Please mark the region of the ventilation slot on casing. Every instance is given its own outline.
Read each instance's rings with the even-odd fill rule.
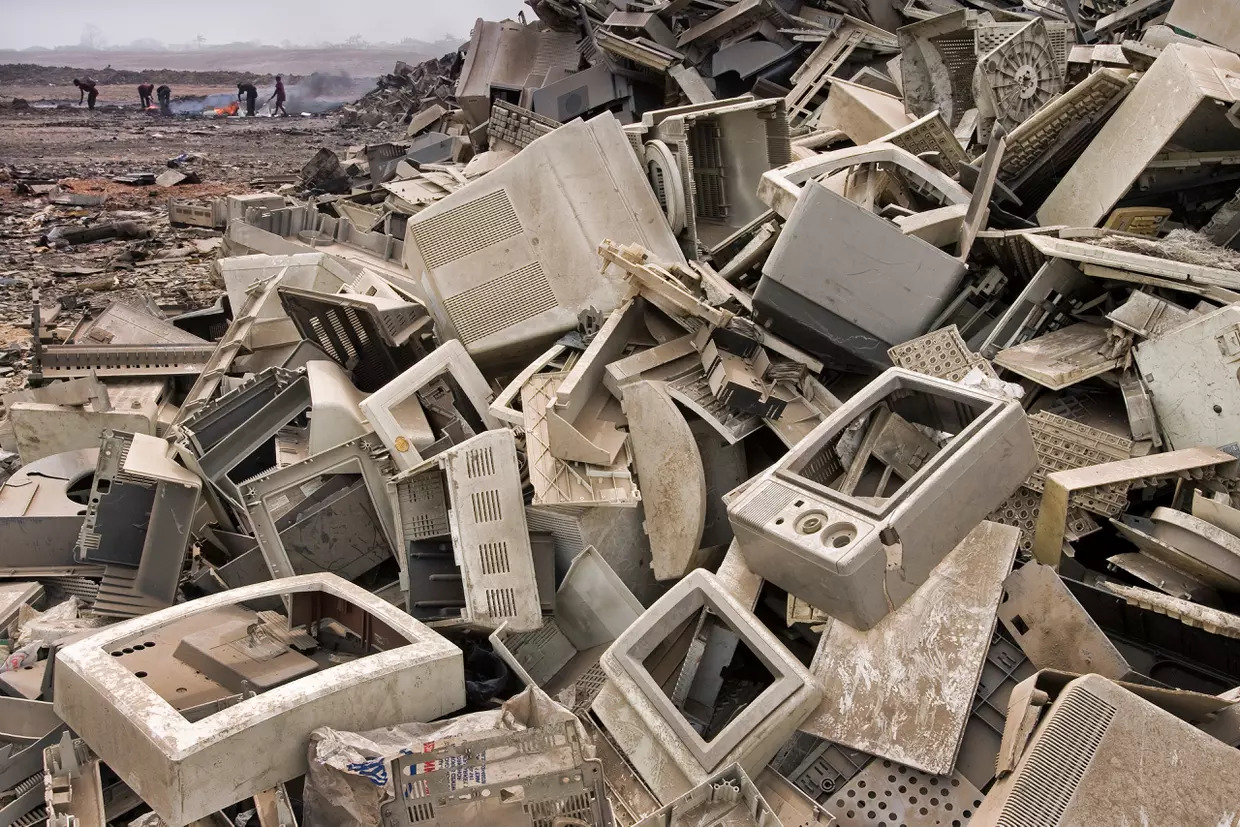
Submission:
[[[522,234],[523,227],[505,190],[498,190],[443,213],[423,223],[411,225],[414,240],[428,269],[432,270],[480,251],[492,245]]]

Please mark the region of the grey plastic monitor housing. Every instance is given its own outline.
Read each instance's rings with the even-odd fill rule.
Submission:
[[[987,515],[1011,495],[1039,464],[1026,415],[1018,403],[953,383],[895,367],[883,373],[825,420],[767,472],[734,492],[727,512],[749,567],[758,575],[857,629],[868,629],[910,597],[948,553]],[[892,496],[877,500],[850,495],[829,486],[845,470],[834,450],[848,427],[886,402],[895,405],[918,394],[935,416],[969,413],[950,441],[916,470]]]
[[[808,671],[759,620],[704,569],[696,569],[678,582],[619,636],[599,661],[608,680],[591,707],[620,749],[663,804],[667,804],[733,762],[756,775],[819,702],[822,694]],[[703,609],[720,618],[770,672],[774,680],[709,741],[702,738],[643,664],[647,657]]]

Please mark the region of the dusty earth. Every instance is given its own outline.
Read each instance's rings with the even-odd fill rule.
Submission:
[[[54,315],[48,327],[68,331],[85,312],[100,311],[114,300],[137,301],[150,297],[170,314],[212,305],[221,291],[211,280],[211,262],[220,232],[196,228],[176,229],[167,224],[167,205],[169,197],[197,199],[242,192],[278,189],[280,183],[261,183],[255,179],[294,175],[321,145],[340,152],[349,146],[390,139],[390,131],[339,127],[334,116],[294,117],[286,119],[149,115],[137,110],[136,99],[130,107],[89,112],[84,109],[15,109],[0,104],[0,394],[23,386],[29,364],[32,289],[39,288],[41,305]],[[58,249],[43,239],[54,228],[92,226],[129,219],[151,230],[151,238],[101,241]],[[203,183],[170,188],[116,184],[110,178],[124,173],[165,171],[170,160],[184,155],[180,169],[197,173]],[[51,203],[56,192],[107,196],[102,206],[63,206]]]

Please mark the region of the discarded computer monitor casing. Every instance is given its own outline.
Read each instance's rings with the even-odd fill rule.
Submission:
[[[465,706],[462,651],[429,628],[378,597],[332,574],[312,574],[267,582],[201,598],[110,626],[57,652],[55,676],[55,711],[170,827],[179,827],[307,772],[306,742],[311,731],[324,725],[343,730],[362,730],[409,721],[429,721]],[[350,628],[377,651],[294,680],[191,723],[112,652],[144,645],[153,629],[212,610],[278,596],[289,597],[292,608],[289,625],[295,627],[328,617]]]
[[[910,597],[942,559],[983,519],[1018,488],[1037,466],[1037,457],[1026,415],[1018,403],[950,382],[893,367],[881,375],[818,426],[802,442],[728,504],[728,515],[749,567],[760,576],[855,628],[867,630]],[[891,496],[881,499],[846,494],[829,486],[848,469],[836,452],[849,426],[886,404],[912,418],[911,407],[921,401],[922,412],[959,420],[951,440],[923,463]],[[934,424],[935,430],[953,432],[951,423]]]
[[[806,669],[760,621],[704,569],[696,569],[678,582],[633,623],[605,652],[599,662],[608,680],[590,707],[625,756],[663,805],[670,803],[734,762],[747,772],[758,774],[821,700],[821,692]],[[674,636],[702,610],[721,621],[770,672],[773,681],[708,741],[699,734],[643,663],[664,642]]]

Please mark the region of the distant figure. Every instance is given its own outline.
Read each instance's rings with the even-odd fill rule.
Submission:
[[[274,99],[276,103],[276,107],[273,113],[274,116],[283,116],[287,118],[288,114],[284,106],[286,95],[285,88],[280,75],[277,75],[275,79],[275,90],[272,97],[268,102]]]
[[[171,115],[172,113],[170,106],[171,88],[166,85],[160,85],[156,91],[159,103],[160,113],[164,115]]]
[[[141,108],[145,110],[151,106],[154,88],[153,84],[144,82],[137,87],[140,98]]]
[[[80,91],[79,106],[85,99],[90,110],[94,110],[98,94],[95,81],[88,77],[81,80],[74,78],[73,83]]]
[[[238,82],[237,86],[238,90],[238,100],[240,101],[244,95],[246,103],[246,112],[247,116],[255,116],[256,103],[258,93],[256,87],[251,83]]]

